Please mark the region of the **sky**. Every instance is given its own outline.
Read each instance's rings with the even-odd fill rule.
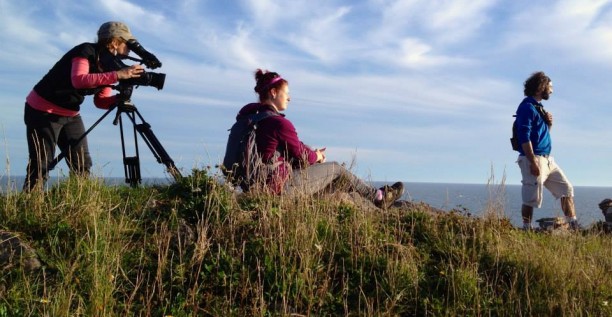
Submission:
[[[244,104],[256,101],[254,71],[259,68],[277,72],[289,81],[291,100],[285,116],[294,123],[301,141],[315,148],[326,147],[327,160],[346,163],[356,175],[367,180],[448,183],[520,183],[520,172],[509,141],[513,116],[523,97],[523,83],[534,71],[544,71],[553,81],[555,92],[544,105],[554,117],[552,154],[574,186],[612,186],[612,116],[610,78],[612,71],[612,0],[291,0],[175,0],[92,0],[88,1],[48,0],[0,0],[0,135],[2,159],[0,177],[19,177],[25,173],[27,150],[23,112],[25,98],[35,84],[66,51],[82,42],[95,42],[98,26],[107,21],[123,21],[143,46],[161,60],[162,67],[151,71],[167,74],[162,91],[146,85],[136,88],[131,99],[184,176],[194,168],[212,168],[223,159],[228,133],[237,112]],[[93,173],[103,177],[123,177],[120,128],[112,124],[114,114],[103,120],[87,137],[94,164]],[[170,177],[139,137],[142,177]],[[87,128],[106,112],[94,107],[92,97],[87,97],[80,110]],[[67,166],[62,162],[50,175],[66,174]],[[128,157],[134,137],[127,132]]]

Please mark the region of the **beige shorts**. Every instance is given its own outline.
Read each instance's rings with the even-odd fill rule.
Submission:
[[[536,177],[531,174],[530,167],[531,164],[525,156],[519,156],[517,162],[521,170],[522,178],[522,196],[523,204],[529,206],[536,208],[540,208],[542,204],[543,191],[543,187],[547,188],[557,200],[562,197],[573,197],[573,187],[563,172],[555,162],[553,156],[536,156],[536,161],[540,168],[540,176]]]

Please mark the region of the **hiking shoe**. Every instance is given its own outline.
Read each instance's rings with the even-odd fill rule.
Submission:
[[[582,230],[583,229],[581,225],[576,221],[574,220],[569,222],[569,230],[578,231]]]
[[[404,191],[403,182],[397,182],[390,186],[386,185],[380,188],[381,192],[382,190],[383,198],[380,200],[376,200],[375,205],[380,208],[386,209],[393,205],[393,203],[401,197]]]

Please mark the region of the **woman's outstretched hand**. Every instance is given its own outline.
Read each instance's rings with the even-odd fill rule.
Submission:
[[[316,149],[315,151],[317,155],[317,163],[324,163],[326,159],[325,153],[326,148],[322,148],[320,149]]]
[[[140,77],[144,70],[143,66],[141,65],[133,65],[131,66],[122,68],[121,70],[116,71],[118,79],[120,80]]]

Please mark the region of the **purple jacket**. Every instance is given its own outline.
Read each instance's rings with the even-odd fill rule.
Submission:
[[[299,140],[295,127],[283,114],[279,113],[273,106],[259,103],[251,103],[243,107],[238,113],[237,117],[263,111],[277,112],[280,116],[275,116],[269,117],[259,122],[256,137],[257,150],[264,162],[271,164],[275,166],[271,174],[268,176],[266,184],[271,191],[277,194],[281,193],[285,182],[289,178],[291,171],[290,166],[294,168],[301,168],[316,163],[317,159],[317,153]]]

